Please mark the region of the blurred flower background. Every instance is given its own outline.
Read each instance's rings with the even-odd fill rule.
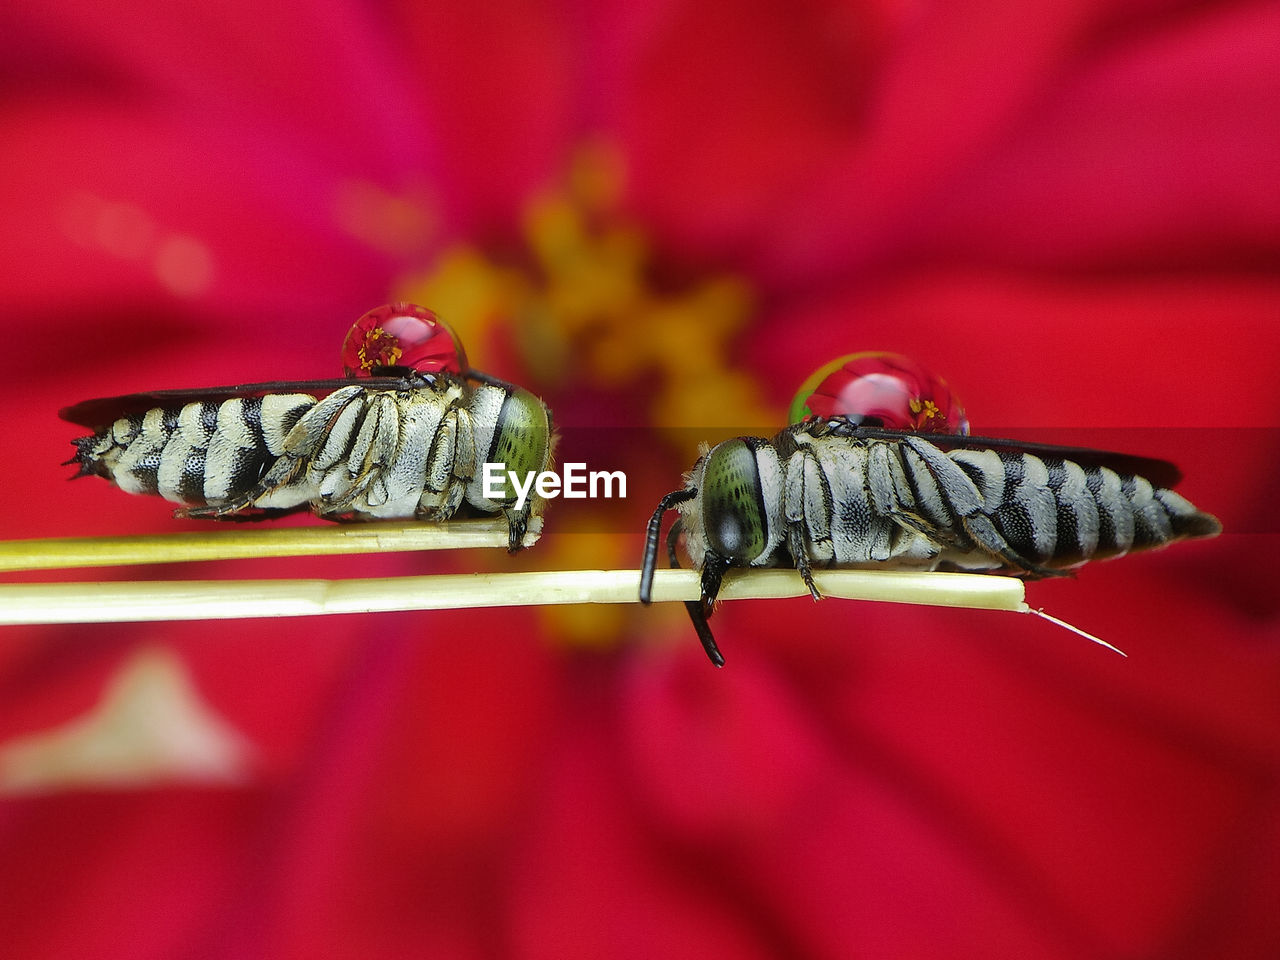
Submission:
[[[141,390],[335,375],[345,328],[371,306],[402,297],[433,307],[457,327],[476,366],[538,391],[566,433],[560,457],[629,473],[621,506],[550,504],[547,538],[527,554],[262,561],[86,574],[84,578],[392,575],[449,570],[636,566],[650,509],[692,463],[696,440],[778,429],[792,391],[819,364],[859,349],[899,350],[944,375],[963,398],[977,431],[1088,444],[1178,460],[1188,496],[1227,524],[1222,538],[1084,569],[1077,580],[1030,585],[1029,599],[1127,649],[1127,661],[1028,617],[834,602],[728,603],[715,617],[727,668],[708,666],[681,609],[606,608],[3,629],[0,641],[0,952],[11,958],[486,957],[1272,957],[1280,955],[1280,606],[1276,601],[1280,204],[1280,9],[1262,2],[799,3],[341,2],[155,4],[53,0],[0,11],[0,318],[6,343],[0,511],[5,538],[204,530],[96,480],[64,484],[73,429],[55,411],[79,399]]]

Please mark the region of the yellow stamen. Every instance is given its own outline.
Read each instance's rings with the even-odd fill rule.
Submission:
[[[626,179],[620,153],[602,141],[591,141],[573,157],[565,179],[529,198],[521,218],[522,250],[502,258],[463,243],[442,250],[429,271],[408,281],[397,293],[404,299],[429,305],[452,324],[481,370],[498,345],[517,351],[524,369],[500,371],[542,395],[580,387],[621,395],[643,388],[651,427],[757,427],[768,433],[784,422],[780,411],[765,402],[755,381],[734,367],[729,349],[755,317],[755,296],[745,280],[731,275],[712,275],[672,290],[655,284],[650,243],[640,228],[619,212]],[[557,537],[544,543],[538,563],[607,567],[634,562],[624,538],[572,533],[564,511],[558,510]],[[542,615],[555,635],[575,644],[609,643],[624,631],[627,612],[598,607],[545,610]],[[691,464],[697,454],[698,430],[678,430],[654,441],[667,444],[674,463]],[[572,512],[588,522],[594,507],[585,501]]]
[[[402,291],[404,298],[430,304],[452,323],[478,359],[485,355],[485,344],[497,337],[517,347],[529,374],[527,386],[544,391],[582,385],[619,392],[656,381],[650,401],[651,421],[658,426],[706,425],[715,420],[743,425],[777,425],[781,412],[765,404],[752,380],[731,369],[729,347],[751,320],[756,306],[749,286],[740,277],[712,276],[675,291],[657,290],[650,275],[651,250],[642,232],[617,211],[625,179],[618,153],[601,142],[591,142],[578,152],[563,183],[531,197],[522,217],[526,255],[501,262],[466,244],[444,249],[429,273],[410,281]]]

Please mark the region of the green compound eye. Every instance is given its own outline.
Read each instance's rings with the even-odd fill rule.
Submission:
[[[504,401],[499,414],[490,461],[503,464],[505,479],[508,471],[522,478],[545,469],[549,458],[551,430],[547,409],[532,393],[517,387],[510,391]],[[504,501],[514,502],[518,495],[507,478],[500,485],[505,492]]]
[[[720,443],[709,453],[703,474],[701,493],[703,522],[708,543],[714,552],[727,559],[749,561],[759,556],[766,546],[765,511],[755,451],[743,438]]]

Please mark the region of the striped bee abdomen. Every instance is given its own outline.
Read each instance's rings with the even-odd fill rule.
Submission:
[[[188,506],[218,505],[235,499],[252,488],[283,452],[285,437],[306,412],[316,404],[316,398],[303,394],[273,394],[264,396],[198,401],[171,408],[157,408],[123,417],[93,435],[74,439],[80,475],[99,475],[115,482],[121,489],[131,493],[158,494],[168,500]]]
[[[1215,517],[1200,511],[1173,490],[1156,487],[1144,477],[1119,473],[1105,466],[1080,464],[1068,459],[1042,458],[1027,452],[964,448],[945,454],[960,469],[979,495],[978,513],[988,519],[996,537],[984,539],[981,526],[962,510],[955,511],[971,534],[976,548],[1004,559],[1008,566],[1034,573],[1038,567],[1061,568],[1092,559],[1120,556],[1130,551],[1162,546],[1175,540],[1217,535],[1222,527]],[[923,441],[911,441],[911,447],[918,448]],[[944,492],[955,492],[944,483]]]

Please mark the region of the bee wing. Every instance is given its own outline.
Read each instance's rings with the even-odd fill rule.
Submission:
[[[1160,459],[1082,447],[1061,446],[1011,439],[949,434],[911,433],[942,449],[989,449],[1029,453],[1042,459],[1057,459],[1073,461],[1083,466],[1107,467],[1118,473],[1143,477],[1159,487],[1172,488],[1183,478],[1180,469],[1173,463]],[[843,418],[832,418],[825,420],[819,418],[794,425],[787,430],[809,432],[833,432],[842,436],[888,439],[902,439],[908,433],[876,426],[856,425]]]
[[[1034,443],[1027,440],[1012,440],[995,436],[963,436],[955,434],[910,434],[948,451],[959,449],[973,449],[977,451],[1006,451],[1012,453],[1029,453],[1044,460],[1071,460],[1084,467],[1108,467],[1120,474],[1145,477],[1155,485],[1173,489],[1184,476],[1175,463],[1153,457],[1140,457],[1132,453],[1117,453],[1113,451],[1098,451],[1090,447],[1063,447],[1050,443]],[[857,428],[860,436],[875,436],[879,439],[897,439],[907,435],[898,430],[885,430],[881,428],[867,428]]]
[[[1182,480],[1182,472],[1174,463],[1165,460],[1091,448],[1054,445],[1010,439],[949,435],[920,434],[924,439],[944,449],[992,449],[1033,454],[1043,460],[1054,459],[1074,461],[1082,466],[1106,467],[1122,475],[1141,476],[1159,487],[1172,488]]]
[[[203,401],[219,402],[238,397],[252,397],[283,393],[307,393],[322,397],[346,386],[357,385],[371,390],[400,389],[406,381],[399,377],[371,377],[269,382],[205,388],[151,391],[82,401],[59,411],[59,418],[92,429],[97,429],[122,417],[147,411],[156,407],[180,407],[188,403]]]

